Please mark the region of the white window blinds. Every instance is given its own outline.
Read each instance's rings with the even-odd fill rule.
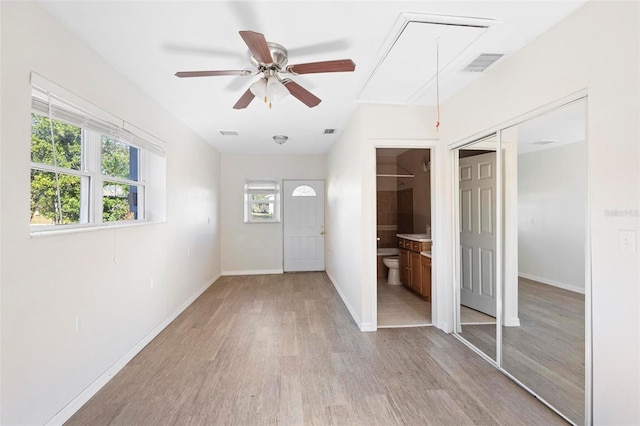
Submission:
[[[48,117],[51,111],[51,118],[83,128],[88,128],[110,137],[149,151],[156,155],[165,156],[164,148],[165,142],[96,106],[36,73],[31,72],[32,92],[32,110]]]

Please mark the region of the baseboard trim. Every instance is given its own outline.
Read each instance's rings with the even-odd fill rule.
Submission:
[[[216,274],[218,275],[209,280],[192,296],[182,304],[124,355],[94,381],[90,384],[77,396],[64,407],[53,417],[44,424],[47,426],[56,426],[64,424],[69,419],[102,388],[129,362],[147,345],[159,334],[219,278],[222,274]]]
[[[377,327],[375,326],[371,323],[362,323],[359,328],[363,332],[368,332],[377,331]]]
[[[267,270],[248,270],[226,271],[222,271],[222,276],[231,276],[252,275],[261,275],[280,274],[284,273],[283,269],[269,269]]]
[[[361,331],[376,331],[375,327],[368,323],[363,323],[357,315],[354,309],[348,301],[344,294],[339,287],[336,282],[336,281],[329,271],[325,271],[330,280],[349,312],[356,324]]]
[[[518,327],[521,325],[518,317],[514,317],[516,318],[506,318],[504,321],[504,326],[509,327]]]
[[[566,290],[571,291],[576,293],[585,294],[585,289],[567,284],[528,274],[524,273],[518,273],[518,276],[527,279]]]

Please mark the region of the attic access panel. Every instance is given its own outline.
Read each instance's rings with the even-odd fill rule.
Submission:
[[[435,82],[436,70],[436,58],[437,46],[439,51],[439,67],[441,72],[467,48],[475,42],[490,26],[486,23],[455,22],[455,18],[451,17],[444,21],[442,17],[407,18],[403,17],[404,21],[388,42],[388,46],[361,92],[359,99],[365,101],[396,103],[408,103],[410,99],[426,86]]]

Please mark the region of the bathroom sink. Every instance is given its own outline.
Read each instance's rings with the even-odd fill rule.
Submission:
[[[431,239],[431,235],[429,234],[423,233],[425,234],[407,234],[410,236],[414,238],[421,239]]]
[[[397,237],[415,241],[431,241],[431,235],[429,234],[424,233],[422,234],[397,234]]]

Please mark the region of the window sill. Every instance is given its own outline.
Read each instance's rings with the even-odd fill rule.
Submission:
[[[38,229],[38,227],[32,227],[30,230],[30,237],[32,238],[79,233],[80,233],[112,229],[127,228],[152,225],[165,224],[166,220],[160,221],[146,221],[124,222],[114,222],[106,224],[78,225],[68,225],[61,228],[55,228],[47,226],[46,229]]]

